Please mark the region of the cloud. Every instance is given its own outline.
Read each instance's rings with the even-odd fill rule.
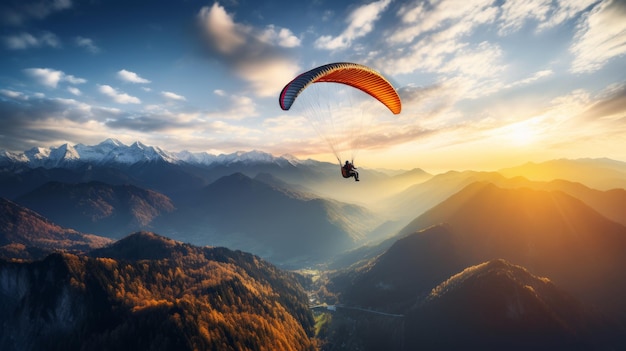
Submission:
[[[444,62],[435,68],[437,72],[441,73],[456,74],[461,74],[465,76],[482,77],[491,77],[496,75],[504,69],[502,62],[503,53],[499,46],[495,44],[487,42],[482,42],[474,47],[464,47],[457,51],[454,56]]]
[[[315,47],[320,49],[331,50],[344,49],[350,47],[354,40],[365,36],[373,30],[375,23],[390,4],[391,0],[380,0],[359,7],[350,13],[347,18],[348,26],[341,34],[335,37],[329,36],[323,36],[317,39],[315,43]]]
[[[121,80],[126,82],[144,84],[151,83],[151,81],[143,78],[141,77],[137,74],[133,72],[123,69],[117,72],[117,77]]]
[[[626,112],[626,85],[619,85],[614,87],[609,87],[606,96],[602,96],[585,111],[581,116],[586,119],[599,121],[603,120],[608,121],[612,119],[616,119],[621,121],[626,122],[624,110]],[[623,122],[621,129],[626,129],[626,123]]]
[[[293,34],[288,28],[283,28],[277,29],[274,25],[270,25],[260,34],[259,39],[271,45],[277,45],[282,47],[289,48],[297,47],[301,45],[301,40]]]
[[[49,87],[56,88],[58,84],[61,80],[64,74],[62,71],[55,70],[44,68],[31,68],[23,70],[25,73],[36,80],[41,84]]]
[[[0,92],[0,94],[11,99],[20,100],[27,100],[28,98],[26,95],[21,92],[5,89],[1,89]]]
[[[552,3],[553,5],[552,12],[544,23],[539,24],[538,30],[542,30],[547,28],[551,28],[575,17],[581,12],[598,2],[598,0],[559,0]]]
[[[44,32],[37,36],[31,34],[26,32],[22,32],[22,33],[10,36],[5,36],[3,42],[4,40],[5,47],[11,50],[24,50],[32,48],[36,48],[47,47],[57,48],[61,47],[61,43],[57,36],[50,32]]]
[[[575,73],[589,73],[598,70],[610,60],[617,57],[623,57],[626,52],[626,4],[622,1],[616,1],[606,0],[595,6],[583,19],[579,26],[573,43],[570,50],[575,56],[570,70]]]
[[[125,93],[121,93],[112,87],[108,85],[99,85],[99,90],[101,93],[110,97],[117,103],[124,104],[140,104],[141,102],[139,98],[131,96]]]
[[[444,0],[437,3],[431,7],[427,7],[424,2],[418,1],[404,5],[398,10],[397,14],[400,19],[400,26],[390,34],[389,40],[393,43],[400,44],[407,44],[424,35],[438,35],[438,40],[447,39],[456,39],[471,32],[478,25],[491,22],[495,19],[498,10],[494,5],[492,0],[480,0],[460,2],[456,1]],[[439,34],[435,31],[441,30]]]
[[[161,94],[164,97],[169,100],[184,101],[186,101],[186,98],[183,96],[176,94],[172,92],[164,91],[162,91]]]
[[[255,93],[260,96],[272,96],[279,92],[286,83],[300,70],[298,65],[290,56],[287,49],[300,45],[300,41],[287,29],[269,25],[264,28],[257,28],[235,22],[232,16],[226,12],[225,8],[216,2],[210,7],[204,7],[199,11],[197,18],[204,45],[208,54],[212,59],[216,59],[230,69],[240,78],[248,83]]]
[[[56,88],[59,82],[67,82],[73,84],[82,84],[88,81],[82,78],[78,78],[71,75],[68,75],[61,71],[47,68],[29,68],[23,70],[27,75],[34,79],[41,84],[52,88]]]
[[[445,63],[450,60],[456,60],[457,71],[464,71],[473,70],[471,66],[465,68],[458,66],[459,62],[468,60],[464,55],[470,52],[475,60],[479,51],[483,51],[483,57],[492,63],[495,58],[486,56],[492,53],[500,55],[496,44],[463,42],[478,26],[495,21],[498,11],[493,5],[493,0],[462,1],[442,1],[428,7],[422,2],[415,2],[402,6],[397,13],[400,19],[398,27],[391,31],[387,41],[388,47],[376,61],[378,67],[386,67],[389,74],[403,74],[421,71],[450,74],[453,70],[451,64]]]
[[[67,90],[72,94],[76,96],[78,96],[82,95],[82,93],[79,88],[73,87],[68,87]]]
[[[500,24],[499,34],[504,35],[519,30],[527,20],[532,19],[543,22],[547,17],[551,7],[552,0],[508,0],[501,6],[502,13],[499,20]]]
[[[0,18],[3,24],[8,25],[18,26],[31,19],[41,20],[56,12],[71,8],[72,4],[72,0],[55,0],[51,1],[39,0],[5,0],[0,6]]]
[[[597,0],[508,0],[501,6],[501,14],[499,18],[499,35],[506,35],[519,30],[527,23],[533,21],[537,23],[537,31],[541,31],[546,29],[551,28],[575,17],[579,14],[598,2]]]
[[[87,51],[93,54],[99,53],[102,50],[97,46],[96,46],[92,39],[79,36],[75,38],[75,43],[77,46],[85,48]]]
[[[250,97],[237,94],[228,94],[224,91],[219,89],[214,91],[215,95],[221,98],[215,106],[217,111],[206,115],[212,118],[216,118],[228,120],[240,120],[256,116],[259,114],[254,100]]]
[[[553,75],[554,73],[552,70],[548,69],[547,70],[543,70],[535,72],[532,76],[523,79],[507,85],[506,88],[509,88],[529,84],[546,77]]]
[[[71,99],[48,98],[39,94],[26,94],[22,92],[10,91],[2,91],[2,95],[10,98],[11,100],[0,98],[0,115],[4,116],[0,120],[0,129],[3,135],[2,140],[3,145],[8,146],[14,150],[22,151],[35,145],[39,146],[57,142],[61,140],[81,140],[85,135],[101,129],[101,122],[113,118],[121,112],[114,110],[93,106]],[[108,134],[102,133],[102,138]]]
[[[113,129],[123,129],[141,132],[149,132],[172,131],[174,128],[182,126],[172,114],[160,112],[162,113],[152,113],[130,114],[121,115],[117,118],[106,120],[106,126]]]

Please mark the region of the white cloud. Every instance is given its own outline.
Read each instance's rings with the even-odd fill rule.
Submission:
[[[41,84],[52,88],[56,88],[59,83],[63,81],[68,82],[72,84],[82,84],[88,81],[82,78],[78,78],[71,75],[66,75],[64,72],[47,68],[30,68],[28,69],[24,69],[24,72],[28,75],[33,78]]]
[[[460,50],[450,59],[444,62],[436,68],[439,73],[458,74],[475,77],[492,77],[503,71],[505,67],[502,63],[502,50],[495,44],[487,42],[481,42],[478,46],[471,48],[467,47]]]
[[[249,28],[245,26],[236,24],[231,17],[219,3],[215,2],[211,8],[207,7],[203,7],[199,12],[198,17],[205,31],[209,36],[213,44],[218,51],[224,54],[228,54],[232,53],[239,47],[243,46],[246,42],[246,34],[248,36]]]
[[[596,3],[599,0],[557,0],[552,4],[554,5],[552,13],[546,21],[540,24],[538,29],[540,30],[553,27],[573,18],[581,12],[590,6]]]
[[[532,19],[543,22],[547,17],[551,7],[552,0],[508,0],[501,6],[502,13],[500,17],[500,25],[499,34],[504,35],[519,30],[527,20]]]
[[[593,4],[598,2],[598,0],[507,0],[503,5],[501,15],[499,19],[499,35],[505,35],[517,31],[529,21],[536,21],[538,31],[553,27],[573,18]]]
[[[263,31],[259,37],[262,40],[270,44],[288,48],[299,47],[302,41],[297,37],[287,28],[283,28],[277,29],[274,25],[270,25]]]
[[[381,0],[358,7],[347,17],[348,26],[341,34],[335,37],[329,36],[322,36],[316,40],[315,45],[317,48],[329,50],[344,49],[350,46],[353,40],[363,37],[372,31],[375,23],[390,4],[391,0]]]
[[[533,75],[527,78],[517,81],[506,86],[506,88],[509,88],[517,86],[529,84],[536,81],[549,76],[553,75],[554,73],[552,70],[548,69],[547,70],[543,70],[535,72]]]
[[[88,52],[95,54],[96,53],[98,53],[102,50],[97,46],[96,46],[92,39],[79,36],[75,38],[75,42],[77,46],[85,48]]]
[[[416,2],[402,6],[397,14],[400,18],[401,26],[390,35],[389,40],[393,43],[407,44],[413,41],[418,37],[425,34],[434,35],[435,31],[441,28],[448,29],[448,35],[455,34],[454,38],[468,33],[479,24],[487,23],[493,21],[497,13],[497,8],[493,6],[493,0],[483,0],[465,1],[461,2],[448,0],[437,2],[432,9],[426,9],[423,2]]]
[[[117,72],[117,77],[121,80],[122,80],[126,82],[144,84],[151,83],[151,81],[143,78],[141,77],[137,74],[133,72],[124,69],[121,70]]]
[[[82,84],[87,82],[87,80],[82,78],[78,78],[72,75],[66,75],[64,74],[62,78],[62,80],[68,82],[72,84]]]
[[[74,87],[68,87],[67,90],[74,95],[78,96],[82,95],[82,93],[78,88]]]
[[[110,97],[117,103],[124,104],[137,104],[141,103],[140,99],[136,97],[131,96],[125,93],[121,93],[112,87],[108,85],[99,85],[99,90],[101,93]]]
[[[12,99],[21,100],[26,100],[29,98],[21,92],[19,92],[11,90],[4,89],[0,89],[0,94],[10,98]]]
[[[37,36],[35,36],[29,33],[24,32],[16,35],[3,37],[5,45],[8,49],[15,50],[23,50],[31,48],[40,48],[45,46],[50,47],[57,48],[61,47],[61,43],[57,36],[52,33],[48,32],[44,32]]]
[[[299,40],[289,30],[269,25],[264,28],[257,28],[235,22],[232,16],[221,6],[216,2],[210,7],[203,7],[198,14],[198,21],[209,53],[213,59],[217,58],[243,80],[247,82],[258,96],[272,96],[281,90],[283,86],[299,71],[299,67],[286,50],[299,44]]]
[[[593,10],[585,16],[583,21],[580,24],[573,43],[570,50],[575,56],[571,69],[573,73],[586,73],[596,71],[613,58],[626,55],[626,6],[625,2],[606,0],[595,6]]]
[[[187,101],[185,97],[172,92],[164,91],[162,91],[161,94],[164,97],[169,100],[183,101]]]

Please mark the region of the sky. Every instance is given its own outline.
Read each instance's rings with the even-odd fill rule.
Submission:
[[[626,0],[404,0],[353,1],[317,0],[302,2],[290,0],[152,1],[92,0],[3,0],[0,6],[0,150],[21,152],[36,146],[57,147],[65,143],[94,145],[110,137],[131,145],[135,140],[171,151],[203,151],[215,154],[254,150],[334,162],[330,148],[305,114],[294,110],[282,111],[277,98],[283,87],[298,74],[331,62],[353,62],[363,64],[381,73],[396,88],[402,100],[401,114],[375,113],[360,133],[357,166],[399,169],[421,168],[431,172],[454,169],[490,170],[559,158],[610,158],[626,162]],[[361,116],[371,110],[355,104]]]

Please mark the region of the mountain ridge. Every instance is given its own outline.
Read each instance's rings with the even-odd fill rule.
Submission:
[[[81,233],[75,230],[62,227],[33,211],[6,199],[0,197],[0,256],[9,259],[17,258],[24,259],[36,259],[56,251],[82,252],[106,245],[113,240],[95,235]]]
[[[407,315],[406,330],[407,346],[415,348],[421,347],[445,350],[454,350],[468,347],[486,350],[543,350],[566,349],[571,350],[612,349],[623,343],[620,336],[624,331],[622,327],[594,311],[554,284],[547,278],[534,275],[524,267],[512,264],[502,259],[495,259],[465,269],[433,288],[430,293],[413,307]]]
[[[15,199],[16,202],[36,211],[54,222],[80,231],[93,233],[103,236],[114,238],[119,238],[139,229],[149,229],[154,220],[160,216],[175,211],[175,206],[171,199],[164,195],[154,191],[139,188],[132,185],[111,185],[97,180],[85,183],[72,183],[48,182],[34,190]]]

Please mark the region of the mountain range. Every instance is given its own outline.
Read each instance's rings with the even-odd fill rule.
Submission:
[[[347,182],[338,176],[338,165],[286,156],[277,157],[257,151],[218,155],[185,152],[173,153],[137,142],[129,146],[112,139],[94,146],[79,145],[32,149],[22,153],[3,152],[0,157],[1,229],[0,285],[2,325],[12,325],[0,338],[1,349],[40,349],[45,341],[53,350],[62,344],[52,334],[70,340],[69,346],[153,349],[242,348],[351,350],[408,349],[623,349],[626,332],[626,277],[621,269],[626,265],[626,191],[621,183],[626,177],[626,163],[607,159],[555,160],[492,172],[452,171],[433,175],[418,169],[407,171],[360,169],[362,182]],[[310,304],[334,304],[326,311],[308,311],[306,287]],[[299,269],[311,279],[284,269]],[[86,309],[104,317],[100,323]],[[130,334],[147,336],[131,341]]]
[[[558,191],[531,190],[527,188],[505,189],[486,182],[476,182],[468,186],[415,219],[397,234],[398,239],[347,291],[354,291],[358,303],[363,304],[389,300],[382,297],[394,293],[392,300],[400,306],[411,303],[411,297],[428,290],[457,271],[489,260],[501,258],[529,269],[534,274],[546,276],[584,301],[595,304],[613,312],[626,313],[626,305],[621,297],[626,291],[621,267],[626,266],[626,227],[606,218],[578,199]]]
[[[138,141],[130,145],[126,145],[115,139],[110,138],[96,145],[90,146],[82,144],[73,145],[65,144],[58,147],[36,147],[21,153],[6,151],[0,151],[0,164],[15,163],[25,164],[32,168],[42,167],[47,168],[70,167],[82,163],[89,163],[97,165],[104,164],[117,164],[130,165],[143,162],[163,161],[169,163],[185,163],[209,165],[214,163],[227,164],[237,162],[297,162],[295,158],[287,155],[278,159],[269,154],[257,151],[245,152],[239,152],[231,154],[212,155],[205,152],[195,153],[185,151],[174,153],[166,151],[158,147],[148,146]]]

